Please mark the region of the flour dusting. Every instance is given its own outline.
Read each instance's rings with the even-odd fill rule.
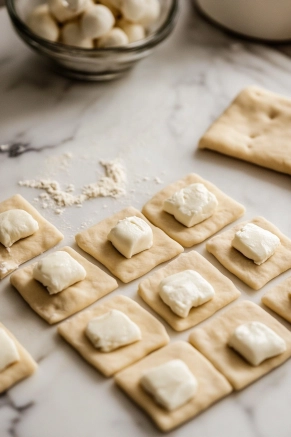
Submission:
[[[53,208],[56,214],[61,214],[65,210],[63,208],[75,205],[81,208],[84,201],[99,197],[109,197],[118,198],[126,194],[126,175],[124,167],[118,160],[108,161],[101,160],[100,163],[103,167],[105,171],[105,175],[97,182],[86,185],[81,188],[81,194],[74,194],[75,190],[75,186],[71,183],[63,190],[58,182],[50,179],[28,180],[18,181],[19,185],[21,186],[43,190],[44,192],[39,195],[37,199],[41,201],[43,208]]]

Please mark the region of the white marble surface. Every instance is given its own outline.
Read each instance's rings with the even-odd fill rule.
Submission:
[[[192,171],[210,180],[247,207],[246,218],[262,214],[291,238],[290,177],[209,152],[196,150],[198,139],[240,89],[250,84],[257,84],[291,97],[291,59],[272,48],[238,41],[211,27],[195,15],[189,3],[183,0],[177,29],[168,41],[121,80],[104,84],[75,83],[45,70],[40,59],[20,42],[11,27],[5,10],[0,11],[0,144],[21,143],[27,152],[11,158],[7,152],[0,154],[0,201],[18,192],[33,202],[39,192],[17,186],[20,179],[34,178],[44,175],[52,176],[63,183],[74,183],[77,189],[86,183],[93,182],[102,171],[98,163],[100,159],[120,158],[126,167],[128,178],[127,195],[119,200],[109,199],[95,199],[84,204],[83,208],[70,207],[60,217],[35,202],[36,207],[65,234],[65,243],[74,246],[74,233],[129,204],[140,208],[158,189]],[[58,337],[55,326],[50,327],[29,308],[5,278],[0,285],[0,319],[17,337],[39,363],[38,372],[0,397],[0,437],[71,437],[120,436],[139,437],[160,434],[148,418],[115,387],[112,380],[103,378]],[[170,436],[217,437],[289,437],[291,433],[290,402],[291,366],[289,362],[243,391],[231,395],[182,427],[172,432]],[[205,243],[196,248],[232,279],[242,293],[241,299],[249,299],[259,303],[263,292],[289,275],[284,274],[256,293],[222,268],[205,250]],[[138,281],[122,286],[112,294],[124,293],[142,304],[136,293]],[[68,152],[73,154],[67,169],[62,169],[58,157]],[[171,339],[187,339],[189,331],[177,335],[167,326]],[[155,181],[156,176],[162,180],[161,185]]]

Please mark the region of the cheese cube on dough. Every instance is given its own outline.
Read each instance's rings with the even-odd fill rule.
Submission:
[[[187,227],[191,227],[203,221],[213,215],[218,203],[216,196],[207,189],[204,184],[196,183],[187,186],[173,194],[170,198],[165,200],[163,206],[164,211],[167,212],[175,217],[175,219]]]
[[[141,379],[141,384],[144,389],[154,397],[155,401],[169,411],[176,409],[184,404],[194,397],[197,391],[198,384],[197,380],[183,361],[179,359],[174,359],[151,369],[144,374]]]
[[[215,292],[211,284],[202,277],[199,273],[192,270],[185,270],[178,273],[168,276],[161,281],[159,285],[159,294],[164,303],[168,305],[174,313],[181,317],[186,318],[188,315],[191,308],[199,306],[207,302],[214,296]]]
[[[9,336],[4,329],[0,328],[0,372],[2,371],[10,365],[20,360],[19,354],[14,342],[13,341]]]
[[[273,255],[280,243],[280,239],[274,234],[269,231],[262,228],[252,223],[248,223],[239,230],[235,235],[232,241],[232,246],[239,251],[248,258],[253,260],[255,264],[260,265]]]
[[[151,227],[142,219],[135,216],[131,216],[119,221],[116,226],[113,227],[109,233],[107,238],[119,252],[127,258],[130,258],[134,255],[151,247],[153,243],[153,235]]]
[[[17,241],[23,238],[25,238],[35,233],[39,228],[38,222],[28,213],[26,211],[19,209],[11,209],[0,214],[0,242],[6,247],[10,247]]]
[[[103,352],[109,352],[118,348],[132,343],[142,339],[140,328],[135,323],[131,321],[129,317],[121,311],[114,309],[100,316],[94,318],[90,320],[86,328],[86,334],[89,339],[95,348],[99,349]]]
[[[36,264],[33,270],[33,277],[45,286],[50,294],[55,294],[86,278],[86,271],[83,266],[76,261],[71,255],[64,251],[57,251],[45,257]]]
[[[270,328],[261,322],[254,321],[239,325],[232,334],[227,344],[234,349],[245,358],[248,362],[254,366],[257,366],[265,360],[278,355],[286,351],[286,342]]]

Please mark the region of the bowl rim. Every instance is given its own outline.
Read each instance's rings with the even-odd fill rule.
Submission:
[[[166,18],[162,25],[152,34],[141,40],[133,43],[131,43],[126,46],[107,48],[82,48],[69,45],[58,42],[53,42],[45,39],[33,33],[25,23],[19,16],[15,7],[15,0],[4,0],[10,17],[14,26],[15,26],[17,31],[19,31],[36,43],[48,49],[59,53],[68,54],[68,51],[73,51],[80,56],[83,54],[85,56],[96,55],[123,54],[135,52],[141,52],[154,47],[164,40],[174,28],[178,12],[179,0],[171,0],[171,4]]]

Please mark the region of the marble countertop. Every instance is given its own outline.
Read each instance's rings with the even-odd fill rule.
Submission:
[[[102,84],[77,83],[56,75],[44,67],[40,58],[25,47],[13,31],[5,10],[0,10],[0,144],[6,145],[0,152],[0,201],[19,192],[65,234],[64,243],[74,246],[74,234],[129,204],[139,208],[159,189],[191,172],[196,172],[246,206],[246,219],[262,215],[279,227],[286,235],[291,236],[290,177],[207,151],[197,151],[197,142],[206,129],[244,86],[256,84],[291,97],[291,59],[274,48],[237,40],[213,28],[196,15],[189,2],[182,1],[178,25],[172,36],[147,59],[141,62],[121,80]],[[5,278],[0,285],[0,319],[15,335],[40,365],[37,373],[0,396],[0,437],[67,437],[120,436],[139,437],[160,435],[147,416],[114,386],[112,379],[105,379],[58,337],[55,326],[49,326],[31,310]],[[169,434],[173,436],[212,437],[289,437],[291,433],[290,403],[291,366],[289,361],[241,392],[232,394],[193,420]],[[18,186],[18,180],[46,177],[58,180],[64,186],[73,182],[77,191],[85,184],[96,181],[103,173],[99,159],[112,160],[117,158],[123,162],[127,173],[127,194],[119,199],[101,198],[88,201],[81,208],[69,207],[59,216],[35,200],[40,191]],[[263,293],[288,276],[288,271],[259,291],[253,291],[219,265],[206,251],[204,243],[195,248],[231,279],[242,293],[241,298],[259,303]],[[121,285],[113,294],[124,293],[146,307],[137,296],[138,280],[126,285]],[[166,326],[172,340],[188,338],[189,330],[179,335]],[[290,325],[278,318],[290,330]]]

